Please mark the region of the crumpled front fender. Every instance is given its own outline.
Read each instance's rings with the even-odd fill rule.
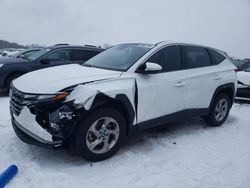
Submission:
[[[136,113],[137,111],[137,86],[135,78],[120,78],[112,80],[104,81],[82,85],[77,86],[71,93],[67,98],[66,101],[73,101],[74,104],[79,108],[83,107],[86,111],[90,110],[93,105],[95,98],[100,94],[102,94],[112,99],[116,99],[121,95],[125,95],[129,102],[132,107],[133,111]],[[135,114],[133,121],[131,122],[135,123],[136,121],[136,116]]]

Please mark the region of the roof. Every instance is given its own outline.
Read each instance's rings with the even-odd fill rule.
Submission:
[[[164,41],[157,43],[156,46],[164,46],[170,44],[168,45],[172,44],[181,45],[191,46],[204,48],[208,48],[212,50],[214,50],[225,55],[226,56],[228,56],[227,53],[221,50],[211,47],[202,45],[187,43],[172,41]]]

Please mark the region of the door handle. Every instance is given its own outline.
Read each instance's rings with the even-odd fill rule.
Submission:
[[[182,81],[181,81],[177,83],[176,82],[175,87],[182,87],[186,85],[186,83]]]
[[[220,80],[222,77],[218,75],[216,75],[212,78],[215,80]]]

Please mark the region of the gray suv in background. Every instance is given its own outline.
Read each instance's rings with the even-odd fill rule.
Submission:
[[[103,49],[95,47],[89,46],[80,46],[60,45],[57,45],[45,48],[44,48],[37,52],[27,57],[23,58],[14,58],[0,59],[0,89],[7,89],[9,92],[10,83],[16,78],[24,74],[36,70],[56,66],[61,65],[72,64],[76,63],[81,64],[86,61],[103,51]]]

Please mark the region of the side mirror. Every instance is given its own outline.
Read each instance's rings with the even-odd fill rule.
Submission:
[[[50,62],[50,60],[45,58],[46,59],[41,59],[40,62],[42,64],[49,64]]]
[[[146,62],[145,64],[141,65],[137,71],[135,72],[140,73],[156,73],[162,70],[162,68],[159,64],[150,62]]]

